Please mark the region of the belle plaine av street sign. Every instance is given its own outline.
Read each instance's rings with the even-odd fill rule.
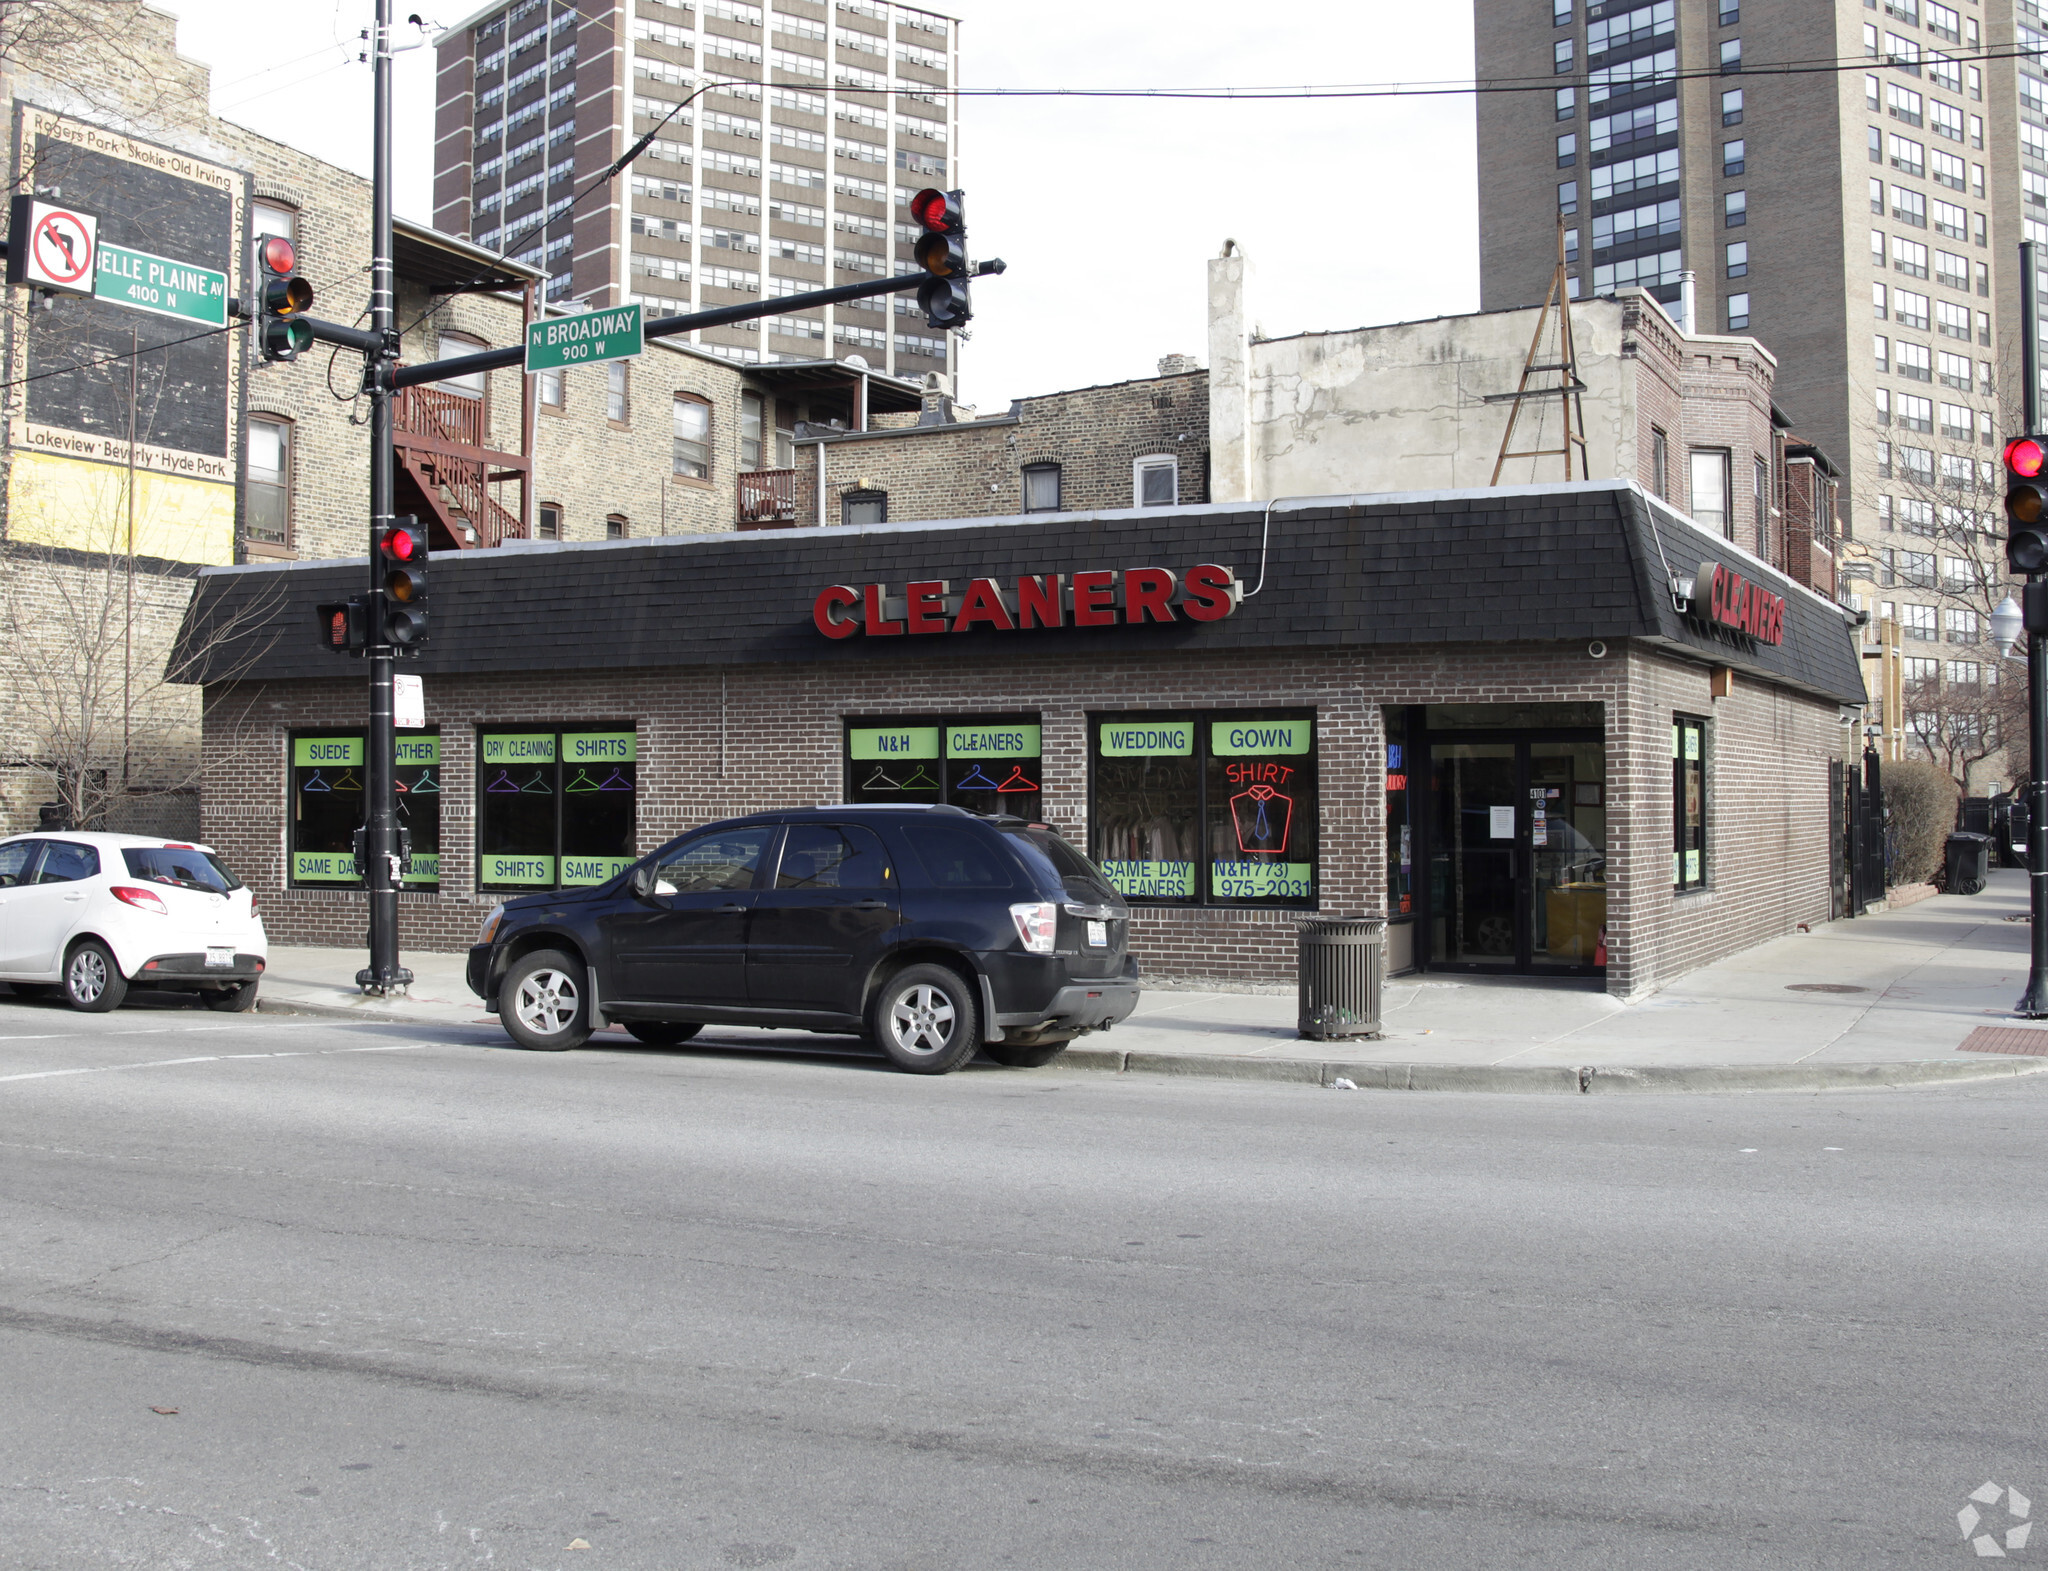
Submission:
[[[93,296],[111,303],[213,327],[227,326],[227,274],[115,245],[102,239],[98,242]]]
[[[643,306],[637,302],[627,305],[545,318],[527,325],[524,372],[531,373],[633,358],[643,353]]]

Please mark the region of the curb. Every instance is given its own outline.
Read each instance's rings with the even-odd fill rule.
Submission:
[[[1361,1090],[1559,1094],[1775,1092],[1821,1092],[1888,1089],[2001,1080],[2048,1072],[2048,1062],[2014,1063],[1977,1059],[1803,1066],[1581,1067],[1529,1067],[1233,1058],[1072,1047],[1048,1066],[1110,1072],[1332,1086],[1342,1078]]]
[[[1896,1089],[2010,1079],[2048,1072],[2048,1060],[1994,1061],[1981,1058],[1828,1065],[1672,1066],[1504,1066],[1237,1057],[1126,1050],[1076,1044],[1061,1054],[1047,1068],[1331,1087],[1342,1078],[1360,1090],[1568,1095],[1641,1093],[1818,1092]],[[358,1007],[259,997],[256,1008],[263,1013],[306,1016],[359,1023],[445,1025],[447,1021],[418,1012],[388,1012],[368,1001]]]

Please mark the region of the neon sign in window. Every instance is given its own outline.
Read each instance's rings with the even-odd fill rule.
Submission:
[[[1133,901],[1199,904],[1312,904],[1316,896],[1316,787],[1315,720],[1310,714],[1233,714],[1092,717],[1091,752],[1094,779],[1090,850],[1113,886]]]

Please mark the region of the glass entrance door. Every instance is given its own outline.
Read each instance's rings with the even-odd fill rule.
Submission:
[[[1596,739],[1524,734],[1480,740],[1429,739],[1428,965],[1524,972],[1590,972],[1606,965],[1605,744]]]
[[[1519,761],[1515,742],[1489,742],[1440,744],[1432,747],[1431,958],[1449,964],[1512,967],[1517,959],[1517,866]]]

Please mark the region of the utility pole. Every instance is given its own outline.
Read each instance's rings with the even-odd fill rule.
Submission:
[[[2023,594],[2028,654],[2029,740],[2030,747],[2028,855],[2031,921],[2030,972],[2026,990],[2015,1013],[2026,1018],[2048,1018],[2048,628],[2041,613],[2048,608],[2048,579],[2038,570],[2029,572]],[[2040,244],[2029,240],[2020,246],[2023,359],[2023,426],[2029,437],[2042,431],[2040,286]]]
[[[392,214],[392,0],[376,0],[372,48],[374,111],[372,192],[371,345],[366,356],[364,385],[370,401],[370,519],[368,605],[369,718],[367,756],[367,812],[363,857],[369,919],[369,966],[357,973],[357,984],[370,994],[387,995],[410,984],[413,974],[399,964],[397,893],[401,882],[396,829],[394,687],[395,651],[386,638],[379,540],[394,521],[393,375],[398,355],[395,326]]]

